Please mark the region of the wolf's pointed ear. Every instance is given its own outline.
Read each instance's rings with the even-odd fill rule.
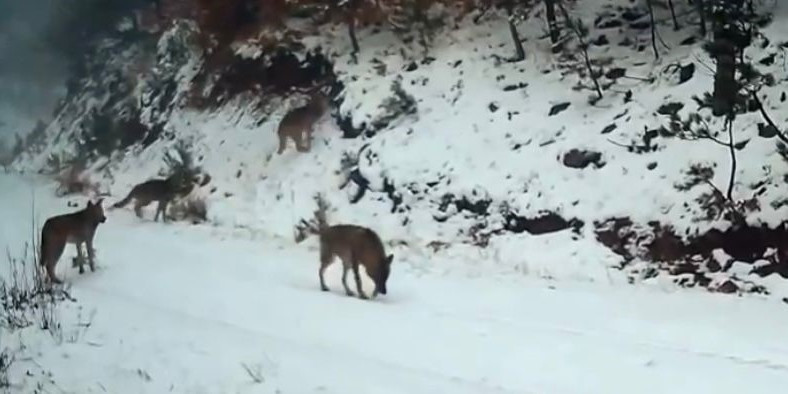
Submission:
[[[104,200],[104,198],[100,198],[94,205],[99,206],[101,206]]]
[[[87,203],[86,207],[90,208],[91,207],[94,205],[92,201],[93,200],[88,200]]]
[[[391,254],[386,257],[386,261],[387,265],[391,265],[391,264],[393,260],[393,254]]]

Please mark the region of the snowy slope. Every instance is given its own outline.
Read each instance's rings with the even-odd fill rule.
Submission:
[[[667,10],[658,9],[661,37],[672,49],[654,61],[647,30],[597,28],[593,22],[601,14],[619,15],[626,1],[580,1],[571,12],[592,28],[588,39],[595,42],[604,34],[609,45],[591,45],[590,56],[605,71],[623,67],[632,79],[601,80],[612,84],[601,101],[589,105],[590,81],[577,75],[580,58],[570,61],[550,54],[541,19],[533,18],[519,26],[529,56],[521,63],[497,62],[512,52],[508,29],[502,18],[492,15],[476,25],[469,20],[436,36],[425,60],[420,48],[405,44],[389,32],[362,32],[360,61],[351,63],[344,28],[323,28],[303,41],[309,47],[327,47],[344,90],[338,111],[360,128],[386,116],[382,104],[393,96],[390,86],[396,79],[417,102],[417,113],[398,118],[371,138],[342,139],[334,117],[322,119],[312,152],[300,156],[291,149],[277,157],[275,127],[294,100],[273,100],[269,112],[254,112],[255,104],[236,99],[217,110],[202,112],[178,105],[169,106],[163,119],[144,111],[140,116],[148,126],[158,122],[173,139],[161,138],[146,148],[136,145],[94,164],[92,173],[117,200],[133,185],[158,174],[163,167],[161,158],[179,139],[190,142],[202,168],[211,175],[213,182],[198,192],[208,197],[211,224],[289,240],[298,221],[312,216],[314,192],[325,193],[334,208],[330,220],[370,225],[406,252],[423,255],[425,261],[451,259],[453,268],[464,264],[476,274],[523,273],[537,277],[604,282],[623,259],[596,240],[595,224],[623,217],[643,227],[654,220],[671,227],[680,238],[730,226],[724,219],[705,220],[699,199],[713,189],[702,184],[687,190],[679,190],[693,164],[713,167],[712,182],[723,190],[728,180],[729,151],[711,142],[656,137],[653,152],[637,154],[619,146],[642,142],[645,129],[654,130],[669,123],[668,117],[655,112],[663,103],[682,102],[681,119],[698,111],[713,131],[723,129],[719,120],[708,117],[708,109],[698,109],[691,96],[701,95],[712,87],[710,60],[699,44],[679,45],[695,29],[684,21],[682,30],[672,31]],[[786,165],[775,147],[775,140],[758,137],[758,112],[741,115],[736,121],[736,141],[749,141],[738,154],[735,199],[750,198],[765,180],[758,211],[748,212],[749,223],[778,226],[786,215]],[[35,170],[45,167],[52,154],[67,156],[79,142],[77,119],[98,103],[88,100],[76,104],[47,129],[53,143],[18,160],[18,169]],[[747,55],[756,60],[773,53],[776,60],[761,70],[775,73],[777,84],[762,91],[762,99],[777,120],[788,116],[779,100],[784,81],[784,53],[777,38],[784,35],[785,5],[774,5],[776,22],[764,31],[774,42],[749,49]],[[585,224],[576,233],[567,230],[540,235],[503,231],[513,217],[532,219],[553,212],[569,222]],[[359,169],[374,190],[357,204],[347,202],[354,190],[338,189],[344,178],[340,163],[345,154],[355,155],[366,142],[370,145],[360,159]],[[178,91],[172,103],[180,103],[200,61],[188,57],[175,63],[180,69],[155,72],[175,79]],[[574,149],[600,152],[604,166],[575,169],[561,164],[566,154]],[[695,76],[681,85],[670,65],[695,63]],[[467,202],[488,204],[480,216],[444,202],[464,198]],[[401,202],[392,213],[393,202],[384,190],[384,179],[392,183]],[[566,110],[550,117],[552,106],[569,102]],[[175,36],[174,32],[158,43],[160,53]],[[254,55],[253,43],[238,51]],[[624,102],[625,91],[632,91],[632,101]],[[616,129],[602,133],[612,123]]]
[[[68,249],[58,269],[77,302],[60,304],[58,314],[64,339],[61,343],[34,327],[16,333],[0,332],[0,347],[14,349],[25,346],[10,370],[14,392],[31,392],[39,381],[41,390],[86,393],[349,393],[422,393],[445,392],[470,393],[693,393],[774,393],[788,378],[788,347],[781,328],[787,324],[782,303],[755,297],[731,298],[677,289],[666,282],[662,288],[632,287],[619,283],[580,284],[571,282],[550,283],[522,277],[488,275],[473,279],[436,268],[453,262],[443,258],[424,266],[417,256],[397,255],[389,285],[390,295],[366,302],[340,294],[338,266],[328,270],[330,293],[319,292],[315,246],[296,246],[267,237],[245,238],[220,227],[172,225],[165,226],[139,221],[129,212],[112,211],[96,237],[99,271],[81,276],[67,266],[74,249]],[[21,245],[27,238],[33,188],[39,219],[68,210],[65,201],[50,197],[50,188],[39,180],[0,176],[0,204],[7,207],[0,233],[8,245]],[[262,375],[263,382],[256,385],[241,364]]]

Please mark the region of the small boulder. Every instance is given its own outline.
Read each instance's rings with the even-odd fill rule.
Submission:
[[[565,110],[569,107],[571,103],[569,102],[565,102],[557,104],[556,104],[552,106],[549,112],[549,116],[553,116]]]
[[[697,38],[694,36],[690,36],[681,41],[680,44],[682,46],[689,46],[693,45],[697,43]]]
[[[773,53],[759,60],[759,64],[767,66],[773,65],[775,62],[775,60],[776,54]]]
[[[715,291],[726,294],[732,294],[738,292],[739,288],[734,282],[730,280],[726,280],[726,281],[716,287]]]
[[[684,106],[684,104],[680,102],[672,102],[670,103],[664,104],[658,108],[657,113],[664,115],[676,115]]]
[[[690,80],[694,75],[696,68],[693,62],[688,64],[680,67],[679,76],[679,84],[682,84]]]
[[[627,69],[618,67],[616,68],[612,68],[605,73],[606,78],[613,80],[615,80],[624,77],[626,74],[626,70]]]
[[[607,134],[613,131],[617,128],[617,124],[615,123],[613,123],[609,125],[603,128],[603,129],[601,132],[601,134]]]
[[[609,44],[609,41],[607,37],[603,34],[601,35],[592,41],[592,44],[598,46],[605,46]]]
[[[575,149],[570,149],[564,156],[562,161],[564,165],[570,168],[583,169],[593,164],[595,168],[602,168],[605,164],[602,158],[602,154],[599,152]]]

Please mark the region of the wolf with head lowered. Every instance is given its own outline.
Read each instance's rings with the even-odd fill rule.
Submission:
[[[352,270],[359,298],[368,299],[362,287],[359,269],[363,266],[367,274],[374,282],[373,298],[379,294],[387,295],[387,281],[389,277],[393,255],[387,255],[382,241],[376,232],[366,227],[350,224],[328,225],[326,213],[328,207],[321,195],[316,196],[318,208],[315,214],[317,225],[302,222],[305,231],[310,234],[315,234],[319,236],[320,250],[320,260],[319,277],[321,289],[325,291],[329,291],[324,279],[324,272],[334,261],[337,256],[342,261],[343,267],[342,282],[347,296],[356,296],[347,283],[347,273]],[[305,239],[307,235],[300,235],[295,240],[299,243]]]

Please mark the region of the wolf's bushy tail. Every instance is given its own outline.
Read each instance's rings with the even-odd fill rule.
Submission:
[[[127,196],[127,197],[120,201],[112,205],[113,208],[121,208],[128,204],[131,200],[132,200],[134,192],[133,189]]]
[[[326,213],[329,206],[321,194],[317,193],[314,198],[317,205],[317,209],[314,213],[314,219],[309,221],[302,219],[295,229],[295,239],[296,243],[300,243],[310,235],[318,235],[328,228],[327,214]]]
[[[327,213],[329,206],[323,196],[319,193],[315,195],[315,200],[317,205],[317,209],[315,212],[315,219],[317,223],[317,228],[318,232],[321,232],[327,228],[328,228]]]

